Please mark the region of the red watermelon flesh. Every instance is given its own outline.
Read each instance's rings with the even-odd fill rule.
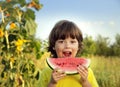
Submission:
[[[53,69],[58,68],[63,71],[65,71],[66,74],[77,74],[78,73],[77,70],[77,66],[79,65],[83,65],[87,67],[89,67],[90,63],[90,59],[86,58],[47,58],[47,60],[46,60],[49,67]]]

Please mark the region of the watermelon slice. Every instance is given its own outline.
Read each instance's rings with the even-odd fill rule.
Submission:
[[[79,65],[83,65],[87,67],[89,67],[90,63],[90,59],[86,58],[48,58],[46,59],[48,66],[52,69],[59,68],[61,70],[65,71],[66,74],[77,74],[78,73],[77,70],[77,66]]]

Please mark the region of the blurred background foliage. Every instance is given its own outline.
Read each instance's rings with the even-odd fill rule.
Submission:
[[[111,42],[109,37],[104,37],[100,35],[99,35],[94,39],[90,36],[86,35],[84,38],[83,43],[83,50],[81,54],[81,55],[86,56],[91,56],[95,55],[99,56],[103,56],[107,57],[111,56],[115,57],[114,56],[120,57],[120,33],[117,33],[115,37],[115,41],[113,42]]]
[[[39,69],[36,67],[34,59],[39,59],[44,53],[44,49],[42,52],[40,48],[42,48],[42,44],[44,44],[44,42],[39,39],[35,38],[35,36],[37,25],[35,22],[35,12],[39,11],[42,7],[43,5],[38,1],[40,0],[0,0],[0,87],[34,87],[34,85],[36,81],[39,74]]]

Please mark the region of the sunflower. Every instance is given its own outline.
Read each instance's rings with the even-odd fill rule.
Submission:
[[[17,46],[22,46],[24,42],[23,40],[18,39],[15,44]]]
[[[12,29],[16,28],[16,24],[13,22],[11,23],[10,24],[10,29]]]
[[[0,37],[3,37],[4,35],[4,33],[2,29],[0,29]]]

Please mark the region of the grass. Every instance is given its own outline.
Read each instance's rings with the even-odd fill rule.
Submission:
[[[91,67],[93,70],[97,80],[100,87],[120,87],[120,82],[119,84],[120,80],[120,65],[119,67],[120,63],[120,58],[116,57],[107,57],[109,58],[97,56],[95,57],[93,57],[91,58],[92,62]]]

